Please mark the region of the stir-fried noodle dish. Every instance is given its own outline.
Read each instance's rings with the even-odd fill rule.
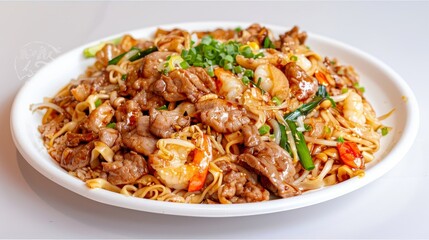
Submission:
[[[364,89],[359,83],[359,77],[351,66],[342,65],[335,59],[322,56],[305,44],[307,34],[296,27],[276,37],[270,29],[257,24],[245,28],[190,32],[180,29],[158,29],[152,39],[139,39],[126,35],[85,49],[83,55],[96,61],[83,74],[72,80],[54,96],[30,107],[44,115],[39,130],[49,155],[71,175],[84,181],[89,188],[100,188],[134,197],[173,202],[217,204],[257,202],[296,196],[308,191],[340,183],[352,177],[363,177],[368,163],[374,160],[374,154],[379,148],[380,140],[390,129],[381,123],[370,103],[363,95]]]

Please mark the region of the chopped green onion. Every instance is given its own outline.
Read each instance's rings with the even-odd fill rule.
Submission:
[[[128,59],[132,62],[142,58],[153,52],[157,51],[158,50],[157,47],[152,47],[145,50],[141,50],[138,48],[133,47],[130,51],[137,50],[139,51]],[[112,59],[108,62],[108,65],[115,65],[129,52],[125,52],[121,54]]]
[[[244,71],[242,67],[238,65],[239,66],[236,66],[234,67],[233,72],[237,74],[242,73]]]
[[[222,67],[226,70],[232,70],[233,68],[233,67],[232,63],[228,63],[226,64]]]
[[[212,66],[211,66],[206,69],[206,70],[208,74],[210,77],[214,77],[214,70]]]
[[[241,27],[237,27],[233,30],[236,32],[237,32],[237,33],[242,31],[242,28]]]
[[[101,99],[97,99],[94,103],[96,108],[100,106],[102,103]]]
[[[275,48],[275,46],[268,36],[266,37],[265,38],[263,42],[263,48]]]
[[[282,104],[282,102],[279,98],[275,96],[275,97],[272,98],[272,100],[277,106]]]
[[[337,142],[342,143],[344,143],[344,138],[341,136],[340,135],[337,139]]]
[[[156,108],[156,110],[168,110],[168,106],[167,105],[163,105],[163,106]]]
[[[270,128],[271,130],[270,126],[269,126],[265,124],[258,129],[260,135],[264,135],[270,132]]]
[[[244,56],[246,58],[253,58],[254,56],[252,49],[248,46],[245,46],[240,52],[240,54]]]
[[[245,70],[243,75],[248,77],[249,78],[253,78],[254,74],[252,70],[247,69]]]
[[[112,44],[116,45],[120,43],[122,39],[122,37],[120,37],[115,39],[114,39],[103,42],[100,43],[94,46],[89,47],[84,49],[83,54],[85,58],[88,58],[95,57],[96,53],[102,49],[106,44]]]
[[[313,161],[309,150],[305,141],[305,139],[303,133],[298,131],[296,125],[294,121],[287,120],[287,123],[291,131],[294,138],[300,162],[304,169],[309,171],[315,168],[314,162]]]
[[[360,91],[362,93],[366,92],[365,91],[365,88],[358,83],[356,83],[355,82],[354,87]]]
[[[125,81],[127,79],[127,75],[129,74],[124,74],[123,76],[122,74],[121,80]]]
[[[287,135],[286,133],[286,129],[284,125],[280,124],[279,125],[280,130],[281,134],[281,137],[279,145],[284,149],[291,155],[292,155],[292,152],[288,143]]]
[[[342,88],[341,90],[342,94],[347,93],[348,92],[348,88]]]
[[[115,129],[116,127],[116,123],[112,122],[108,124],[107,123],[106,127],[109,128]]]
[[[210,45],[211,41],[212,43],[213,38],[210,36],[204,36],[201,40],[200,44],[209,45]]]
[[[244,85],[248,85],[250,83],[250,79],[246,76],[243,76],[242,79],[242,81]]]
[[[298,59],[298,57],[294,55],[293,54],[290,58],[290,60],[296,62]]]
[[[108,61],[108,65],[116,65],[122,58],[127,52],[125,52]]]
[[[304,124],[305,131],[312,131],[313,128],[312,127],[310,124]]]
[[[381,132],[382,136],[386,136],[389,132],[389,129],[387,127],[383,127],[382,129],[381,127]]]
[[[139,52],[133,56],[130,57],[129,60],[130,61],[132,62],[142,58],[150,54],[151,53],[156,52],[158,50],[157,47],[153,47],[149,48],[145,50],[143,50],[143,51],[139,49]]]
[[[336,104],[334,100],[329,96],[327,96],[326,99],[330,101],[333,108],[336,108]]]
[[[179,64],[182,69],[186,69],[190,67],[188,63],[185,61],[183,61]]]
[[[261,52],[255,55],[254,56],[255,60],[257,58],[261,58],[264,57],[264,54]]]
[[[308,103],[304,104],[299,107],[294,111],[289,113],[285,116],[285,120],[295,120],[300,116],[305,116],[308,114],[318,106],[328,95],[327,91],[325,86],[321,85],[319,88],[317,93],[315,97]]]

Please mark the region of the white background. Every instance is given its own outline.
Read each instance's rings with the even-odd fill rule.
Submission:
[[[235,238],[393,238],[429,238],[429,167],[427,154],[429,139],[428,114],[429,90],[429,2],[217,2],[148,2],[38,3],[34,2],[10,3],[1,2],[0,7],[0,64],[1,68],[0,107],[0,124],[2,131],[0,139],[0,237],[11,238]],[[148,26],[199,20],[221,20],[259,22],[281,25],[299,25],[302,29],[339,40],[366,51],[388,64],[404,78],[416,94],[421,110],[421,125],[417,139],[406,157],[390,172],[378,180],[357,191],[327,202],[301,209],[259,216],[215,219],[168,216],[134,211],[100,204],[77,195],[48,180],[32,168],[17,151],[12,141],[9,126],[9,111],[15,95],[26,79],[20,80],[15,71],[14,62],[23,46],[32,41],[46,42],[65,52],[84,43],[116,33]]]

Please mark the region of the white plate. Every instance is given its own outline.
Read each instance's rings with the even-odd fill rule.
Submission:
[[[360,188],[380,177],[395,166],[404,156],[412,144],[416,136],[419,124],[419,113],[415,96],[402,78],[390,68],[375,58],[355,48],[331,39],[310,33],[307,42],[312,49],[324,56],[337,57],[341,63],[351,64],[361,76],[361,83],[366,89],[365,95],[374,107],[378,115],[384,114],[396,107],[395,113],[384,122],[388,125],[393,126],[393,130],[387,136],[382,138],[380,151],[376,155],[376,161],[367,168],[365,178],[354,178],[336,185],[305,193],[300,196],[257,203],[230,205],[212,205],[169,203],[130,197],[100,189],[91,190],[85,186],[84,182],[67,174],[48,154],[42,143],[40,135],[37,128],[41,121],[41,113],[32,113],[29,109],[30,104],[42,102],[43,97],[52,96],[62,87],[85,70],[87,66],[93,63],[93,59],[85,60],[82,55],[83,49],[98,43],[98,41],[87,44],[62,55],[44,67],[28,81],[24,85],[16,96],[11,112],[11,130],[16,146],[25,159],[38,171],[48,178],[60,185],[83,196],[99,202],[116,206],[143,211],[175,215],[215,217],[254,215],[282,211],[299,208],[315,204],[335,198]],[[189,23],[160,26],[169,29],[178,27],[190,30],[207,30],[219,27],[224,28],[247,27],[250,23],[234,22],[205,22],[201,23]],[[134,37],[152,37],[157,27],[152,27],[128,32]],[[283,33],[290,28],[266,25],[276,33]],[[111,39],[123,34],[108,37],[104,40]]]

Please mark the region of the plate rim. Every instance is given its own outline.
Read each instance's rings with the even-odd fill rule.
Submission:
[[[218,27],[247,26],[252,22],[230,21],[196,21],[178,23],[164,24],[136,29],[111,35],[79,46],[65,52],[43,67],[33,76],[23,84],[16,95],[11,108],[10,121],[10,127],[14,144],[20,153],[28,163],[45,177],[65,188],[80,195],[95,201],[114,206],[147,212],[181,216],[206,217],[227,217],[257,215],[290,210],[317,204],[342,196],[365,186],[384,175],[400,162],[410,149],[417,136],[420,120],[419,108],[415,95],[404,79],[389,66],[375,57],[355,47],[331,38],[317,34],[307,32],[309,37],[317,41],[329,42],[353,54],[366,59],[370,64],[375,66],[388,76],[396,84],[401,87],[401,90],[407,98],[407,104],[405,108],[407,113],[407,122],[403,131],[403,137],[397,141],[382,161],[372,166],[370,170],[372,174],[363,178],[353,178],[343,183],[318,190],[309,192],[299,196],[291,198],[272,200],[264,202],[228,205],[187,204],[181,203],[171,203],[130,197],[100,189],[88,189],[84,182],[71,176],[66,178],[67,173],[59,171],[51,172],[48,165],[44,166],[43,162],[37,161],[38,156],[32,157],[35,149],[30,149],[23,146],[25,141],[20,133],[19,116],[22,109],[20,105],[23,95],[40,73],[47,70],[53,63],[67,57],[77,51],[81,51],[86,47],[126,34],[132,34],[138,32],[150,32],[159,27],[164,28],[180,27],[188,29],[195,25],[201,27],[205,25],[205,29],[212,29]],[[288,26],[259,23],[271,29],[288,29]],[[127,204],[123,204],[125,199]]]

